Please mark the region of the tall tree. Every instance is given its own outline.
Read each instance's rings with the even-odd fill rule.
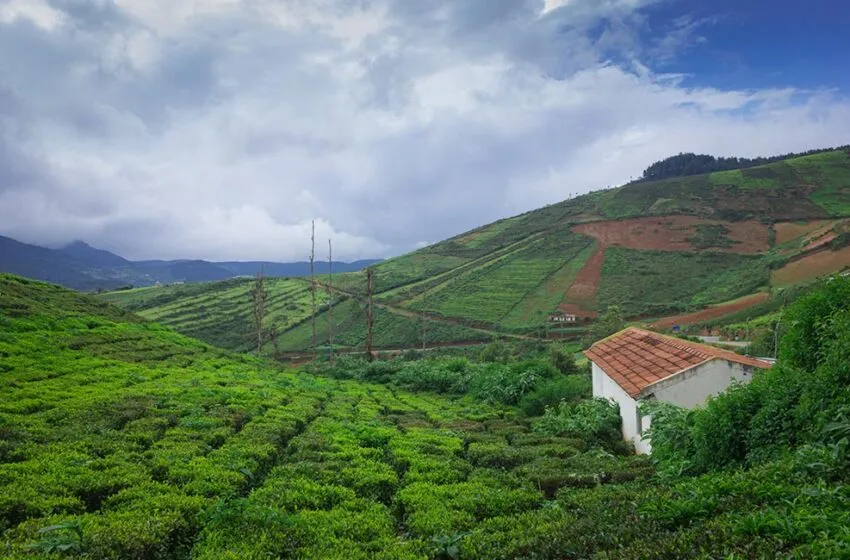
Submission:
[[[251,291],[252,301],[252,311],[256,335],[257,345],[257,354],[261,354],[264,338],[264,328],[265,308],[268,294],[264,286],[264,271],[262,265],[260,270],[257,274]]]
[[[312,221],[311,242],[310,265],[310,286],[312,302],[312,313],[311,317],[312,329],[312,350],[315,360],[316,354],[317,343],[316,330],[317,300],[316,297],[316,286],[314,270],[315,252],[315,221]]]
[[[329,362],[333,365],[334,357],[333,349],[334,341],[333,310],[333,283],[332,250],[332,243],[331,239],[328,239],[328,245],[329,249],[328,258],[328,271],[329,275],[328,282],[328,293],[329,297],[328,310],[329,345]]]

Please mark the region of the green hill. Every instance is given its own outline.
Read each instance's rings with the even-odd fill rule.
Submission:
[[[646,458],[631,456],[619,440],[618,415],[608,403],[587,400],[559,406],[537,419],[525,418],[514,407],[485,405],[463,396],[452,399],[428,392],[411,393],[392,385],[340,380],[283,370],[244,354],[230,354],[78,293],[8,275],[0,275],[0,552],[13,560],[106,559],[180,560],[286,558],[388,560],[559,558],[841,558],[847,553],[847,422],[835,416],[846,401],[847,282],[815,295],[794,311],[798,332],[787,340],[788,366],[750,389],[731,392],[695,416],[656,412],[659,478]],[[423,388],[438,378],[458,386],[466,382],[463,360],[410,363],[404,375]],[[512,371],[524,385],[535,378],[532,364],[474,364],[495,391]],[[380,363],[364,367],[359,376],[379,379],[389,368]],[[827,316],[840,320],[831,331],[820,328]],[[809,381],[794,368],[818,372]],[[809,422],[807,414],[830,423]]]
[[[576,315],[580,326],[616,304],[628,319],[688,324],[729,314],[768,298],[781,289],[805,283],[850,266],[847,219],[850,215],[850,154],[842,148],[753,167],[634,184],[592,193],[485,226],[373,267],[376,303],[380,304],[375,346],[420,346],[423,321],[427,321],[426,344],[483,340],[496,335],[538,335],[547,325],[547,316],[557,310]],[[142,298],[136,293],[114,293],[107,298],[187,333],[230,348],[249,348],[247,283],[239,284],[242,295],[236,298],[232,283],[205,286],[207,297],[153,289]],[[339,306],[333,316],[340,345],[361,347],[366,333],[362,305],[366,291],[366,272],[340,274],[333,279]],[[271,288],[276,298],[298,306],[281,324],[279,344],[283,350],[303,350],[310,346],[303,280],[285,280]],[[327,314],[318,317],[323,344],[327,339]]]

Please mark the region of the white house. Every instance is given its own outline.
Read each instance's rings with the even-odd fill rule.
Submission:
[[[619,404],[624,440],[633,442],[637,453],[646,454],[651,452],[650,442],[643,435],[651,424],[651,417],[639,414],[638,406],[641,401],[654,399],[686,408],[692,408],[704,405],[708,398],[724,391],[735,381],[746,383],[750,380],[754,371],[771,367],[769,363],[710,346],[635,328],[629,328],[598,342],[584,353],[592,361],[592,383],[594,396],[610,399]]]

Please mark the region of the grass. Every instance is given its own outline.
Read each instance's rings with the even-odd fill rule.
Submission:
[[[754,292],[769,283],[769,273],[762,257],[710,252],[688,253],[632,250],[619,248],[611,248],[606,251],[606,256],[598,298],[602,306],[619,305],[625,316],[658,316],[692,311],[711,304],[726,302]]]
[[[815,186],[815,190],[811,195],[811,199],[824,208],[833,216],[847,216],[850,212],[850,178],[847,173],[850,168],[850,154],[843,151],[835,151],[789,160],[788,164],[806,184]]]

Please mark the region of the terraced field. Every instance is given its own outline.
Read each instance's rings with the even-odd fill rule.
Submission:
[[[251,290],[254,282],[248,278],[222,282],[154,287],[103,294],[101,298],[111,303],[115,303],[146,318],[169,326],[186,335],[198,338],[218,346],[241,351],[248,350],[256,346],[256,336],[252,321]],[[312,306],[309,284],[299,279],[267,278],[264,283],[269,295],[266,305],[266,325],[284,331],[297,325],[310,317]],[[317,301],[320,308],[326,307],[329,298],[324,291],[318,290]]]

